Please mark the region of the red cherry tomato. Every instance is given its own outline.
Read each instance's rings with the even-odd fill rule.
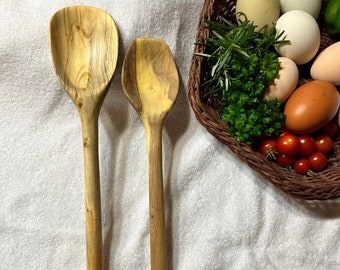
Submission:
[[[321,134],[316,136],[315,141],[317,151],[318,151],[325,154],[331,151],[333,147],[333,141],[331,137],[325,134]]]
[[[327,158],[324,153],[319,152],[315,152],[307,158],[309,159],[311,166],[311,170],[316,171],[320,171],[326,168],[327,166]]]
[[[293,155],[297,153],[299,149],[299,144],[300,144],[299,140],[295,135],[291,134],[287,134],[279,137],[277,143],[278,151],[281,153],[288,155]]]
[[[287,167],[293,165],[296,159],[296,156],[294,155],[288,155],[280,153],[279,152],[276,158],[276,162],[282,167]]]
[[[323,134],[325,134],[331,137],[335,137],[335,136],[339,131],[339,127],[338,123],[334,120],[331,121],[324,127],[319,131]]]
[[[306,174],[310,171],[311,167],[311,163],[310,163],[309,159],[305,158],[300,158],[294,162],[294,169],[297,173],[302,174]]]
[[[267,157],[272,158],[270,159],[275,159],[275,157],[278,151],[277,147],[277,143],[276,140],[272,139],[266,139],[261,143],[260,148],[260,152]]]
[[[299,140],[300,143],[298,152],[296,153],[299,155],[304,157],[308,157],[310,155],[315,151],[316,147],[314,137],[308,134],[304,134],[306,135],[299,135],[297,136]]]

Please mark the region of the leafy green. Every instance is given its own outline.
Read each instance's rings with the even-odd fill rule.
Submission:
[[[265,102],[263,101],[264,91],[274,80],[279,75],[280,64],[278,57],[277,45],[284,43],[289,41],[282,40],[283,33],[277,34],[275,27],[271,27],[270,32],[264,32],[263,29],[257,30],[255,25],[250,21],[246,19],[239,22],[239,24],[223,17],[219,17],[220,21],[206,21],[207,27],[210,31],[211,35],[205,39],[205,42],[198,44],[206,47],[206,52],[196,54],[207,58],[211,71],[210,77],[205,83],[214,89],[214,94],[221,96],[222,106],[222,120],[226,122],[228,127],[228,132],[236,136],[237,140],[245,143],[251,146],[254,142],[255,138],[261,135],[271,136],[279,134],[284,123],[285,116],[282,111],[280,102],[276,100]]]

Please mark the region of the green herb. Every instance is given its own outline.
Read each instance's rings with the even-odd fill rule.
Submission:
[[[281,102],[274,100],[267,102],[263,102],[264,91],[274,80],[279,75],[280,63],[278,59],[277,45],[287,42],[282,39],[282,33],[277,35],[275,27],[272,27],[270,31],[266,33],[262,29],[255,31],[256,26],[250,21],[246,19],[238,24],[220,16],[220,22],[214,21],[206,21],[207,27],[211,32],[211,36],[206,39],[204,43],[198,44],[206,47],[206,53],[196,53],[200,56],[207,57],[211,70],[210,78],[205,83],[214,89],[213,94],[217,94],[221,97],[222,105],[222,118],[227,124],[229,133],[235,135],[238,140],[252,146],[256,137],[263,135],[270,136],[279,134],[284,122],[285,117],[281,109]]]

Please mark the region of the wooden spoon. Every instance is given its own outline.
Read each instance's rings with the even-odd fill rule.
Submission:
[[[139,114],[146,130],[149,167],[149,195],[150,229],[150,243],[151,269],[156,270],[163,270],[167,269],[165,224],[162,167],[162,132],[164,119],[172,107],[177,97],[179,85],[179,80],[175,62],[168,46],[163,40],[147,38],[138,38],[132,43],[128,49],[123,63],[122,74],[122,82],[124,91],[129,101]]]
[[[107,13],[96,8],[81,6],[75,6],[62,9],[56,12],[50,20],[49,37],[52,56],[57,77],[77,108],[81,118],[84,156],[85,183],[84,188],[85,194],[87,269],[102,269],[102,258],[101,254],[102,248],[101,209],[98,151],[98,119],[101,107],[116,67],[118,51],[118,30],[112,17]]]

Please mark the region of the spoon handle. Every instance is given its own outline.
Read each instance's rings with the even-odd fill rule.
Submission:
[[[95,115],[81,115],[82,125],[83,143],[84,159],[85,181],[84,185],[85,199],[86,234],[86,242],[87,264],[87,270],[102,270],[102,235],[101,212],[100,182],[99,169],[98,144],[98,117]]]
[[[155,124],[145,123],[148,153],[149,173],[149,205],[150,227],[150,244],[151,266],[151,270],[167,270],[167,259],[165,223],[164,204],[163,178],[162,173],[162,124]]]

